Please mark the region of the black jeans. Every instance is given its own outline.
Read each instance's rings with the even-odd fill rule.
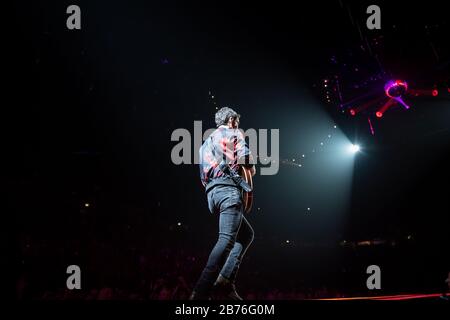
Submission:
[[[198,281],[194,289],[198,294],[207,296],[219,274],[228,279],[231,283],[235,282],[236,276],[243,257],[254,238],[254,231],[245,217],[244,218],[242,200],[240,190],[234,186],[218,185],[208,192],[207,196],[208,200],[208,207],[213,214],[219,214],[219,235],[216,243],[209,256],[206,266],[202,272]]]

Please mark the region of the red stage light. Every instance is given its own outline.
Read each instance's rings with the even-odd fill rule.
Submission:
[[[433,97],[438,96],[438,90],[434,89],[432,92],[432,96],[435,96]]]
[[[382,113],[378,111],[377,113],[376,111],[376,115],[379,119],[380,118],[383,116],[383,113]]]
[[[350,113],[353,117],[354,116],[356,115],[356,111],[354,109],[350,109]]]

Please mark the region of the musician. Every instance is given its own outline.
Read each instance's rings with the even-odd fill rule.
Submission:
[[[200,149],[200,172],[201,180],[206,192],[209,210],[219,218],[219,228],[218,239],[209,256],[207,263],[198,280],[190,297],[191,300],[207,300],[212,294],[220,299],[243,300],[236,291],[235,283],[238,270],[244,255],[254,238],[254,231],[244,215],[243,200],[241,194],[241,189],[225,170],[221,164],[225,163],[236,172],[241,165],[250,169],[252,175],[256,174],[253,159],[242,133],[239,128],[240,115],[230,108],[224,107],[217,111],[215,118],[217,128],[205,141]]]

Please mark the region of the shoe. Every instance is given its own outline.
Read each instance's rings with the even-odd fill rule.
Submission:
[[[213,291],[216,298],[216,299],[221,300],[243,300],[243,298],[239,296],[239,295],[236,290],[235,284],[231,282],[226,278],[219,274],[219,275],[214,285]]]

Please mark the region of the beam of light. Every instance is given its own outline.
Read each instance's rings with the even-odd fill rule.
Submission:
[[[396,97],[398,98],[394,98],[397,102],[401,104],[405,109],[409,109],[410,108],[409,105],[406,104],[401,97]]]
[[[368,117],[368,121],[371,133],[372,135],[376,134],[374,132],[374,129],[371,122],[370,117]]]
[[[385,96],[380,96],[372,98],[371,98],[363,103],[359,104],[356,102],[364,98],[364,96],[363,96],[352,100],[342,105],[341,104],[341,108],[353,109],[355,112],[355,114],[362,112],[386,98]]]
[[[390,99],[376,112],[376,116],[379,118],[381,118],[386,111],[393,105],[396,100],[392,99]]]
[[[430,95],[434,97],[438,96],[439,92],[437,89],[426,89],[421,88],[417,89],[414,89],[408,90],[408,94],[412,96],[430,96]]]
[[[266,202],[267,210],[277,210],[277,206],[269,198],[275,194],[279,198],[283,198],[285,202],[289,204],[284,222],[280,222],[280,228],[286,229],[288,233],[298,234],[300,238],[309,239],[317,239],[317,241],[338,241],[345,227],[350,206],[355,157],[348,154],[345,149],[351,142],[330,117],[315,100],[302,96],[299,104],[304,107],[282,116],[285,122],[292,129],[286,129],[284,148],[288,153],[280,161],[280,169],[278,174],[271,179],[274,187],[271,191],[260,191],[259,198]],[[289,186],[287,192],[275,187],[280,184]],[[282,137],[280,144],[284,141]]]

